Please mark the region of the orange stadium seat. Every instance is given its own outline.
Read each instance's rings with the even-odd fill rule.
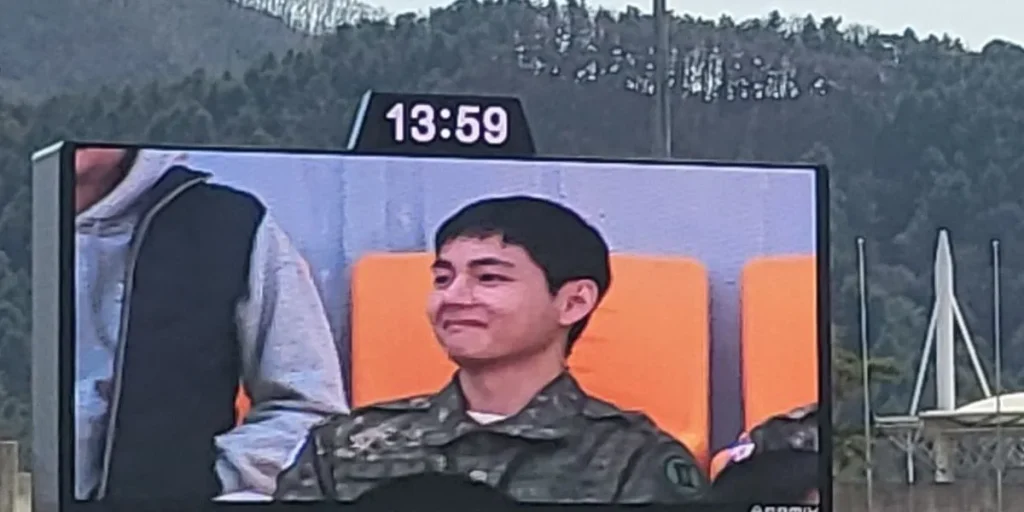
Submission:
[[[576,346],[568,365],[587,392],[627,409],[645,411],[660,427],[688,445],[706,469],[708,460],[709,402],[709,300],[706,270],[693,259],[616,254],[612,256],[613,285]],[[425,315],[426,298],[431,288],[429,269],[433,255],[428,253],[370,254],[360,259],[353,269],[351,327],[352,406],[356,407],[390,399],[434,392],[448,382],[455,368],[436,342]]]
[[[762,257],[752,260],[744,268],[741,280],[741,339],[745,427],[749,429],[770,417],[818,400],[817,270],[815,257],[811,255]]]

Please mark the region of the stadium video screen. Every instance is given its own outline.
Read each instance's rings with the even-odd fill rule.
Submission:
[[[372,155],[274,151],[63,145],[35,156],[35,469],[39,504],[144,503],[152,501],[289,502],[413,499],[399,484],[434,477],[519,503],[655,504],[765,503],[816,509],[830,491],[826,380],[825,292],[824,170],[815,167]]]

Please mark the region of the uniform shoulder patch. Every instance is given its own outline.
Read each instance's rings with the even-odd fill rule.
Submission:
[[[667,459],[664,465],[665,476],[675,487],[690,490],[697,490],[701,485],[702,479],[698,469],[695,464],[683,457],[679,456],[674,456]]]

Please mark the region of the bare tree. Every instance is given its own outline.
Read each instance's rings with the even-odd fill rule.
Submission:
[[[367,20],[377,20],[386,16],[385,11],[358,0],[232,0],[242,7],[261,11],[284,20],[287,24],[295,29],[315,35],[333,32],[337,27]]]

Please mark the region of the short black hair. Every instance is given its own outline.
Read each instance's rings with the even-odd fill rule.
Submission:
[[[592,280],[598,288],[598,302],[604,297],[611,283],[609,247],[598,231],[574,211],[551,200],[527,196],[506,196],[479,200],[462,208],[442,223],[436,232],[434,242],[435,252],[439,253],[443,246],[456,238],[465,237],[485,238],[499,235],[504,243],[521,247],[544,272],[550,293],[554,295],[569,281],[584,279]],[[580,337],[590,318],[589,314],[570,328],[566,350],[568,354],[576,340]]]

